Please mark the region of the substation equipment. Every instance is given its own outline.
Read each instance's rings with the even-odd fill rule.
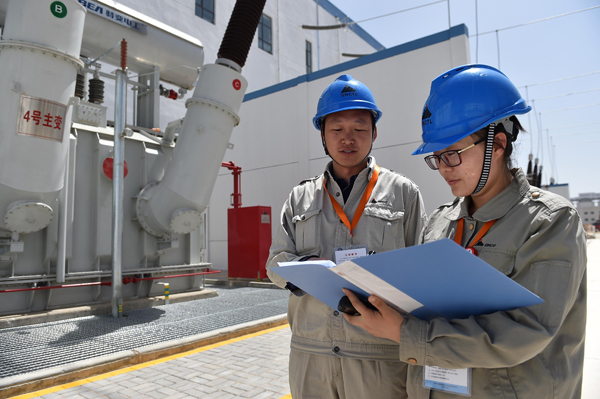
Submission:
[[[203,65],[203,47],[199,40],[108,0],[0,0],[0,24],[2,28],[0,55],[0,315],[23,313],[111,301],[114,316],[120,316],[122,299],[161,295],[164,289],[156,280],[169,278],[170,294],[204,288],[203,277],[208,271],[206,210],[233,129],[239,122],[238,114],[248,83],[241,74],[265,1],[237,1],[215,64]],[[160,95],[178,99],[193,88],[193,96],[186,101],[186,117],[169,123],[164,133],[157,133]],[[114,121],[110,122],[103,101],[113,93],[104,93],[102,79],[115,81]],[[127,102],[126,93],[134,89],[133,122],[126,124]],[[163,87],[161,81],[180,88],[178,92]],[[116,70],[102,71],[107,64],[115,65]]]

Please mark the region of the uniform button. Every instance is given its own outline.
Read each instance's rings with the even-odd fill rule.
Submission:
[[[338,316],[339,314],[339,312],[338,311],[334,311],[334,316]]]
[[[413,364],[413,365],[417,363],[416,359],[412,358],[409,358],[408,361],[408,363]]]
[[[540,192],[533,192],[532,195],[532,197],[536,199],[540,196]]]
[[[338,191],[336,194],[336,197],[339,197],[340,195],[340,194]]]
[[[469,230],[473,230],[474,226],[473,224],[469,224]]]
[[[337,346],[333,348],[333,350],[336,354],[337,353],[340,351],[339,346],[338,348]]]

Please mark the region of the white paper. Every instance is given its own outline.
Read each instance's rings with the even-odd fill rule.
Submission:
[[[304,262],[297,261],[293,262],[278,262],[278,266],[283,267],[292,266],[296,266],[305,265],[309,263],[312,264],[319,265],[323,266],[327,268],[331,268],[336,266],[335,263],[329,260],[318,260],[310,259]]]
[[[385,281],[360,267],[351,261],[347,261],[330,269],[332,271],[341,276],[351,283],[370,294],[375,294],[384,300],[388,305],[393,307],[400,311],[409,313],[423,306],[423,305]]]

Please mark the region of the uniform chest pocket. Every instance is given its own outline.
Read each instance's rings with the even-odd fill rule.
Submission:
[[[387,208],[372,206],[368,206],[364,208],[364,213],[366,224],[366,233],[368,237],[369,244],[369,248],[381,252],[405,247],[403,220],[404,220],[404,211],[397,211]]]
[[[318,247],[321,237],[321,213],[321,209],[308,211],[293,217],[292,222],[294,223],[295,229],[296,250],[299,256],[300,255],[313,252]]]
[[[476,245],[475,248],[477,250],[479,258],[492,266],[503,274],[509,277],[513,275],[516,254],[515,252],[495,247],[485,247]]]
[[[512,278],[515,273],[516,252],[505,248],[477,246],[476,244],[475,248],[477,251],[477,257],[492,266],[501,273],[508,277]]]

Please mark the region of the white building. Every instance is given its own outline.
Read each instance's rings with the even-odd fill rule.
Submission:
[[[302,29],[302,25],[314,26],[319,25],[332,25],[351,21],[346,15],[327,0],[296,0],[292,1],[274,0],[267,0],[259,27],[254,39],[243,73],[249,82],[248,93],[253,91],[349,60],[344,54],[369,54],[385,48],[358,25],[353,25],[347,29],[317,30]],[[124,5],[199,39],[203,43],[206,63],[212,63],[217,58],[217,54],[236,0],[187,0],[171,1],[149,0],[120,0],[115,2]],[[307,57],[307,42],[310,49],[310,57]]]
[[[583,224],[591,224],[595,223],[600,222],[600,193],[581,193],[578,198],[573,198],[574,203],[575,201],[576,208],[580,215]]]
[[[259,26],[242,73],[248,81],[248,93],[353,59],[343,54],[359,55],[370,54],[385,48],[357,24],[342,29],[324,30],[303,29],[302,26],[325,26],[353,22],[344,13],[327,0],[267,0]],[[182,0],[174,1],[152,0],[78,0],[82,4],[106,5],[130,15],[133,10],[167,25],[199,40],[203,46],[205,64],[212,63],[217,59],[217,54],[236,0]],[[160,128],[164,131],[168,122],[183,117],[185,113],[184,103],[191,93],[186,98],[175,101],[164,98],[160,99],[160,126],[146,126]],[[108,95],[104,104],[109,107],[108,114],[111,120],[112,111],[112,96]],[[112,82],[106,81],[106,93],[113,93]],[[133,124],[131,110],[128,122]],[[127,102],[133,103],[131,92]],[[173,87],[163,83],[164,87]]]

